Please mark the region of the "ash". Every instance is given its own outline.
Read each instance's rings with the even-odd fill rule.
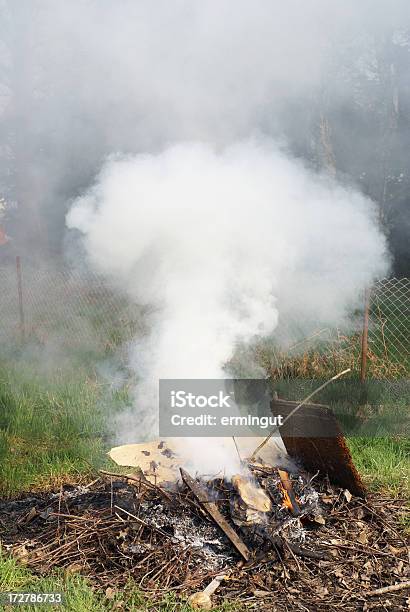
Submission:
[[[164,504],[151,501],[143,501],[139,507],[139,515],[149,525],[162,530],[170,534],[172,543],[180,547],[182,551],[194,550],[197,564],[206,564],[206,569],[216,570],[221,568],[233,560],[230,547],[225,538],[221,537],[220,531],[212,524],[191,514],[174,511]]]

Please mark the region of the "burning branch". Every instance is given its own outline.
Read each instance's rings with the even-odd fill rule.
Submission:
[[[180,468],[181,477],[185,483],[195,496],[202,506],[228,538],[236,549],[241,555],[246,562],[251,558],[251,552],[235,531],[231,527],[219,511],[217,506],[213,501],[209,500],[206,492],[201,485],[194,480],[184,468]]]

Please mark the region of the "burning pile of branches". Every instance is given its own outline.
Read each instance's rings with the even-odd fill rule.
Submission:
[[[300,471],[292,473],[260,463],[249,463],[247,476],[237,475],[229,481],[219,478],[208,481],[193,477],[181,468],[181,480],[174,489],[165,489],[150,482],[141,475],[125,476],[104,474],[87,486],[65,486],[59,493],[38,495],[0,504],[0,521],[3,547],[36,572],[46,573],[59,566],[70,572],[80,572],[101,588],[122,588],[130,579],[155,599],[172,590],[196,607],[208,608],[223,598],[237,600],[246,608],[279,610],[314,610],[403,609],[406,604],[406,590],[410,585],[408,571],[409,551],[403,535],[396,529],[397,513],[404,509],[404,502],[373,496],[365,500]]]

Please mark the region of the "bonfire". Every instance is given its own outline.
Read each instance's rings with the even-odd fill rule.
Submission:
[[[3,546],[36,572],[46,574],[55,567],[65,568],[67,572],[80,572],[109,594],[132,581],[154,598],[172,590],[195,609],[209,609],[226,598],[256,610],[339,610],[405,609],[405,591],[408,586],[408,549],[405,536],[396,529],[394,518],[405,502],[367,494],[347,449],[336,436],[325,445],[316,443],[318,469],[314,472],[305,469],[304,458],[312,467],[313,455],[306,454],[308,439],[283,435],[285,446],[293,455],[278,453],[272,436],[247,457],[241,455],[241,472],[232,476],[191,474],[181,465],[186,463],[168,439],[111,449],[111,457],[118,463],[133,466],[133,472],[121,473],[101,471],[96,479],[81,486],[63,486],[59,492],[34,495],[0,504],[0,520],[4,528]],[[330,447],[340,463],[341,447],[345,457],[338,473],[331,468]],[[241,441],[236,440],[236,452],[243,452]],[[342,484],[347,478],[353,491]],[[306,406],[307,414],[314,408],[314,404]]]

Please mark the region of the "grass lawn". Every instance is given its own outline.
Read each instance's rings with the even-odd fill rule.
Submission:
[[[393,496],[405,495],[410,501],[410,440],[406,438],[393,439],[389,438],[365,438],[355,437],[348,440],[354,462],[369,489],[383,491]]]
[[[117,407],[119,400],[112,394],[108,394],[105,386],[90,378],[79,375],[65,380],[56,377],[46,383],[23,366],[11,368],[0,367],[0,496],[7,496],[32,489],[58,485],[59,481],[84,477],[104,462],[107,438],[107,427],[106,420],[109,399]]]
[[[19,363],[12,367],[9,363],[0,365],[0,497],[7,497],[35,489],[57,488],[61,482],[91,480],[99,467],[108,466],[106,451],[110,448],[111,436],[108,414],[119,410],[128,402],[126,392],[110,391],[107,385],[81,371],[69,377],[56,375],[46,382]],[[0,546],[0,591],[26,591],[47,592],[61,590],[67,595],[63,610],[79,612],[119,609],[140,610],[188,611],[189,607],[170,595],[160,603],[152,603],[131,585],[122,593],[116,593],[110,600],[104,592],[96,590],[82,576],[59,573],[46,577],[35,576],[8,556]],[[410,469],[410,443],[407,438],[377,437],[356,437],[348,439],[354,460],[369,487],[380,489],[393,496],[404,495],[410,497],[409,479]],[[233,603],[218,610],[240,610]],[[39,610],[47,608],[23,606],[24,610]],[[331,403],[337,400],[329,395],[326,399]]]

